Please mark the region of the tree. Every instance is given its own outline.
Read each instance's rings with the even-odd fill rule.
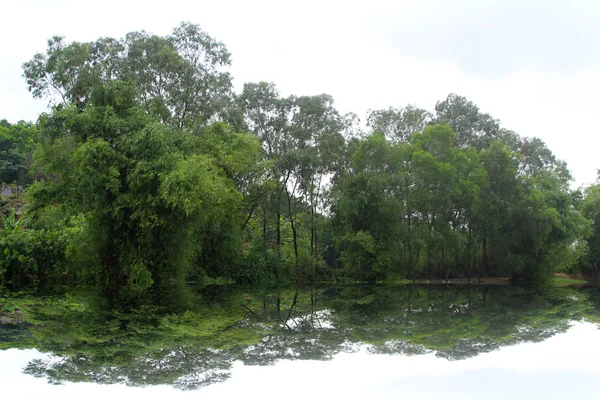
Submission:
[[[388,277],[395,272],[403,275],[403,271],[393,271],[400,261],[402,245],[400,241],[403,215],[402,180],[396,173],[404,155],[404,144],[389,144],[382,133],[376,133],[365,138],[351,158],[348,171],[343,175],[333,193],[334,197],[332,209],[335,216],[332,222],[337,225],[338,236],[337,241],[341,253],[340,257],[350,275],[359,280],[374,282]]]
[[[392,107],[382,110],[369,110],[367,117],[367,125],[374,132],[381,132],[385,134],[388,139],[395,141],[408,141],[410,137],[413,133],[423,131],[428,124],[433,120],[433,115],[429,112],[412,105],[405,106],[407,107],[397,109]]]
[[[581,211],[584,217],[589,221],[590,227],[590,234],[586,241],[587,247],[587,252],[581,260],[579,267],[584,273],[597,274],[600,269],[600,183],[596,182],[585,189],[584,196],[581,206]]]
[[[56,36],[49,40],[46,54],[39,53],[23,65],[24,75],[33,98],[48,98],[52,105],[60,104],[64,107],[74,105],[81,111],[85,108],[95,87],[116,80],[126,81],[133,85],[137,101],[157,119],[175,128],[189,129],[198,124],[208,124],[232,103],[230,75],[223,70],[230,65],[230,54],[222,43],[216,41],[194,24],[183,23],[169,35],[164,37],[149,34],[143,31],[129,33],[123,39],[101,38],[95,42],[85,43],[76,42],[68,43],[61,37]]]
[[[233,93],[228,67],[231,59],[226,47],[193,24],[183,23],[166,36],[134,31],[121,39],[101,38],[90,43],[68,42],[57,36],[49,40],[47,51],[36,55],[22,66],[29,90],[35,98],[49,98],[52,108],[35,124],[0,122],[0,178],[5,183],[27,184],[40,179],[30,190],[32,229],[64,230],[72,243],[66,252],[80,275],[122,292],[143,293],[149,289],[167,290],[189,279],[224,278],[267,286],[293,280],[311,280],[343,276],[368,282],[396,278],[437,278],[503,276],[525,284],[545,281],[556,268],[572,269],[585,249],[589,225],[577,208],[583,203],[587,218],[594,220],[593,188],[585,201],[569,189],[570,173],[539,138],[522,138],[464,97],[452,94],[435,105],[435,114],[414,106],[372,110],[367,115],[368,136],[364,136],[356,114],[340,114],[331,95],[281,95],[273,82],[246,83],[238,96]],[[39,135],[34,175],[27,173]],[[592,234],[588,263],[594,268]]]
[[[259,139],[264,153],[264,160],[270,163],[263,179],[267,184],[248,198],[250,206],[245,227],[256,229],[250,229],[250,250],[247,255],[254,259],[249,263],[269,266],[270,272],[258,272],[250,274],[260,279],[266,279],[265,274],[275,276],[278,281],[281,276],[282,252],[283,241],[282,234],[283,211],[287,208],[283,198],[294,166],[289,157],[289,148],[290,144],[288,140],[290,112],[290,103],[282,99],[275,85],[271,83],[261,82],[259,83],[246,83],[241,94],[236,99],[242,126]],[[255,270],[250,265],[246,265],[246,271]],[[254,216],[257,220],[255,224],[251,220]],[[258,235],[252,231],[259,231]]]
[[[272,165],[264,159],[260,149],[260,141],[251,135],[234,132],[230,126],[222,123],[216,123],[206,128],[201,130],[195,134],[196,141],[195,147],[214,159],[226,178],[232,181],[237,191],[243,196],[240,207],[231,208],[224,219],[211,219],[201,228],[202,234],[201,253],[198,261],[199,275],[205,274],[212,278],[225,277],[236,277],[236,269],[241,261],[241,249],[243,245],[245,228],[253,211],[254,201],[264,195],[271,187],[268,181],[263,180],[266,172]]]
[[[279,260],[285,256],[282,235],[282,224],[285,220],[291,231],[291,243],[293,250],[293,267],[295,276],[314,273],[314,267],[320,256],[318,241],[318,227],[319,213],[323,210],[328,178],[339,165],[340,159],[338,152],[344,145],[344,138],[342,134],[347,122],[346,116],[341,116],[334,107],[332,96],[324,95],[281,98],[274,84],[261,82],[245,84],[243,92],[238,98],[238,103],[242,111],[246,128],[260,139],[265,153],[265,158],[272,162],[271,176],[275,184],[274,190],[262,199],[262,233],[264,242],[273,244]],[[304,227],[309,236],[304,247],[301,231]],[[270,227],[274,225],[274,233]]]
[[[527,138],[522,139],[518,150],[520,154],[520,172],[530,175],[543,171],[547,171],[551,169],[556,165],[557,161],[552,152],[548,149],[546,145],[541,139],[535,137],[531,139]]]
[[[317,224],[318,216],[324,209],[324,200],[328,185],[327,181],[339,167],[340,161],[339,149],[343,148],[345,143],[342,133],[345,126],[345,118],[339,114],[333,105],[333,97],[326,95],[291,98],[293,112],[291,119],[290,134],[292,141],[295,145],[293,151],[296,157],[297,167],[295,174],[296,183],[293,188],[297,187],[303,201],[309,206],[310,244],[310,251],[311,265],[318,260],[320,255]],[[295,195],[294,190],[287,192],[289,197]]]
[[[499,122],[493,118],[488,114],[481,113],[476,105],[464,97],[454,94],[450,94],[445,100],[436,103],[435,109],[436,113],[434,120],[435,123],[446,125],[453,129],[456,134],[455,143],[458,147],[464,148],[473,146],[479,149],[487,148],[493,140],[497,138],[499,134]]]
[[[42,143],[36,154],[36,166],[53,178],[34,185],[30,193],[32,211],[41,210],[49,204],[58,204],[67,209],[70,215],[83,215],[85,219],[80,237],[71,244],[71,252],[86,269],[79,273],[89,276],[110,292],[140,293],[152,288],[159,293],[178,287],[183,283],[199,251],[199,231],[209,223],[217,224],[240,212],[242,196],[227,173],[234,174],[245,165],[253,158],[251,152],[256,150],[251,138],[236,137],[247,144],[233,150],[222,149],[222,154],[216,154],[205,146],[199,146],[196,137],[168,125],[157,123],[139,102],[134,83],[113,81],[92,89],[84,110],[72,106],[55,108],[54,113],[41,117]],[[232,158],[240,163],[231,165]]]
[[[10,124],[6,120],[2,120],[0,127],[0,186],[4,184],[15,184],[19,187],[25,186],[33,181],[33,176],[29,172],[32,162],[32,156],[38,136],[38,128],[33,124],[21,121],[15,124]]]
[[[455,133],[447,126],[433,125],[412,134],[409,142],[390,143],[381,132],[363,139],[351,156],[335,186],[331,222],[336,236],[340,259],[354,279],[372,281],[386,279],[392,276],[438,278],[486,276],[511,276],[515,283],[535,284],[547,281],[553,271],[571,268],[583,252],[577,242],[586,236],[586,223],[576,208],[574,195],[569,188],[571,177],[564,163],[538,164],[539,156],[522,158],[522,154],[510,150],[505,143],[495,140],[486,148],[456,146]],[[530,165],[524,172],[522,165]],[[537,148],[545,148],[542,142]]]

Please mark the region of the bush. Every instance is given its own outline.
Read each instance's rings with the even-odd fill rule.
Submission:
[[[59,280],[66,269],[65,253],[67,244],[67,239],[65,235],[57,231],[39,230],[10,230],[6,229],[0,231],[0,274],[0,282],[11,286],[36,285]]]

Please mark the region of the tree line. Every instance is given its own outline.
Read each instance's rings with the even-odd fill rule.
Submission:
[[[243,284],[273,285],[295,281],[341,280],[374,282],[393,279],[511,277],[515,283],[532,284],[544,282],[556,271],[598,272],[600,244],[596,231],[600,185],[572,191],[570,170],[537,138],[521,137],[462,96],[452,94],[437,103],[433,112],[411,106],[368,111],[364,125],[356,114],[340,114],[331,95],[282,96],[273,82],[246,83],[236,94],[228,69],[231,59],[226,47],[193,24],[183,23],[166,36],[134,31],[121,39],[101,38],[93,42],[68,42],[60,36],[49,39],[46,53],[39,53],[23,65],[23,75],[34,98],[48,99],[50,108],[35,122],[0,123],[0,182],[26,188],[21,200],[1,199],[5,216],[0,237],[0,280],[9,286],[62,281],[92,283],[116,294],[170,293],[188,281],[228,280]]]

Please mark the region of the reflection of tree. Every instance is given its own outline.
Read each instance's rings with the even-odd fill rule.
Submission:
[[[163,314],[152,308],[124,314],[102,312],[86,303],[85,298],[70,298],[28,308],[28,335],[5,335],[14,347],[34,347],[51,355],[30,362],[24,373],[47,378],[51,383],[74,382],[120,383],[135,386],[166,384],[182,389],[193,389],[226,380],[235,360],[250,365],[269,365],[283,359],[328,360],[340,352],[352,352],[365,344],[372,353],[415,355],[429,353],[451,360],[463,359],[516,343],[541,341],[568,328],[570,321],[584,318],[598,323],[600,296],[594,289],[549,288],[532,292],[509,287],[475,288],[451,288],[400,286],[351,286],[322,290],[281,290],[273,292],[244,293],[232,288],[205,290],[198,309],[178,314]]]
[[[137,357],[133,357],[124,363],[114,364],[109,360],[102,357],[88,356],[81,354],[64,357],[50,357],[42,359],[35,359],[26,366],[24,372],[37,377],[46,377],[50,383],[59,384],[65,381],[78,382],[90,382],[106,384],[122,383],[132,386],[141,386],[167,384],[182,389],[194,389],[226,380],[230,375],[228,371],[231,367],[233,356],[227,352],[202,348],[192,346],[188,348],[167,349]]]
[[[583,299],[577,300],[570,297],[574,291],[566,288],[548,288],[542,292],[527,292],[519,289],[498,287],[479,289],[432,290],[428,288],[416,288],[406,287],[393,290],[383,288],[368,288],[360,300],[346,301],[337,307],[341,320],[347,320],[352,326],[352,336],[357,340],[371,344],[373,352],[392,353],[412,353],[433,352],[437,355],[452,360],[463,359],[504,346],[527,341],[540,341],[568,328],[570,320],[579,319],[582,310],[590,307],[589,302],[583,300],[584,294],[579,292]]]

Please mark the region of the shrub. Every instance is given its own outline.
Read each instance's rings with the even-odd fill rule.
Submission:
[[[11,286],[32,285],[54,281],[58,281],[66,269],[65,252],[67,244],[67,237],[62,233],[57,231],[39,230],[11,230],[5,229],[0,231],[0,269],[0,282]]]

